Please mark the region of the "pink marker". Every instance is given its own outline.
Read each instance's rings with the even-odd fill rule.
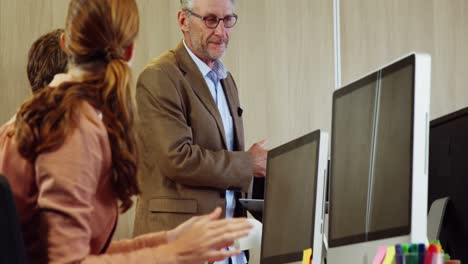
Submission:
[[[380,246],[374,258],[373,263],[374,264],[382,264],[383,261],[386,255],[387,247],[385,246]]]

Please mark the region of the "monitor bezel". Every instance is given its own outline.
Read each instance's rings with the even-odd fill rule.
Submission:
[[[394,237],[408,235],[411,233],[412,222],[413,218],[412,212],[413,208],[413,189],[414,179],[413,175],[414,171],[413,169],[415,156],[413,145],[415,144],[414,138],[415,130],[416,96],[416,56],[414,53],[391,64],[381,68],[359,79],[344,86],[333,93],[332,114],[332,129],[330,150],[331,154],[330,162],[331,162],[330,168],[329,191],[329,228],[328,243],[330,248],[372,241]],[[334,122],[336,113],[335,108],[335,101],[339,98],[356,90],[371,82],[375,82],[378,77],[378,73],[382,71],[382,77],[395,71],[408,66],[408,65],[412,65],[413,74],[412,97],[413,106],[411,116],[411,122],[412,126],[410,152],[411,150],[411,158],[413,161],[410,166],[410,174],[411,172],[409,203],[408,225],[399,227],[382,230],[361,234],[338,238],[332,238],[333,226],[333,212],[332,189],[334,178],[333,180],[334,140],[334,136],[335,126]]]
[[[328,150],[328,144],[323,142],[327,135],[322,130],[316,130],[275,148],[268,151],[267,161],[290,150],[315,141],[317,142],[316,153],[316,161],[317,165],[314,174],[314,179],[315,188],[313,202],[312,218],[314,222],[312,223],[312,233],[310,239],[311,248],[313,248],[314,255],[313,259],[321,258],[321,253],[316,252],[321,250],[322,238],[319,245],[314,245],[317,243],[316,239],[317,235],[316,232],[320,232],[320,237],[323,238],[323,218],[324,210],[323,205],[324,201],[323,197],[325,192],[323,190],[322,194],[321,206],[317,207],[318,203],[317,202],[320,192],[319,187],[321,186],[324,190],[324,181],[319,184],[320,181],[319,177],[321,172],[321,159],[324,154],[322,149],[325,144]],[[265,181],[264,206],[262,236],[260,259],[260,263],[277,264],[303,260],[302,259],[304,249],[286,254],[264,257],[265,235],[264,237],[265,226],[269,223],[265,216],[265,212],[268,207],[268,199],[266,195],[268,188],[268,180]],[[267,178],[269,169],[268,162],[267,163]],[[322,227],[318,231],[317,225]],[[317,218],[318,213],[322,216]],[[324,171],[325,175],[326,175],[326,171]]]

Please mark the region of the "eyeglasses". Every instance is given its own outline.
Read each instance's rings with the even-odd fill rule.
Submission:
[[[206,26],[207,27],[211,29],[217,28],[217,25],[218,27],[220,21],[224,21],[223,22],[225,28],[230,28],[234,27],[237,21],[238,16],[236,14],[230,15],[228,15],[222,18],[218,18],[217,16],[213,15],[202,16],[191,11],[186,9],[185,11],[196,17],[197,17],[203,20]]]

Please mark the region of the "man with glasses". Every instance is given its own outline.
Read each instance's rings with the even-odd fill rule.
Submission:
[[[240,105],[237,88],[231,75],[219,60],[226,51],[233,28],[237,21],[237,16],[234,12],[234,0],[181,0],[181,7],[178,13],[178,22],[184,38],[176,48],[165,53],[152,61],[139,76],[136,94],[139,117],[139,130],[141,141],[141,183],[142,195],[138,198],[134,235],[155,231],[171,229],[192,216],[210,212],[217,206],[224,208],[226,217],[242,216],[246,214],[237,203],[237,198],[248,190],[254,176],[265,177],[267,151],[264,147],[264,141],[256,142],[248,151],[244,151],[244,136],[242,118],[243,111]],[[246,256],[243,253],[222,263],[246,263]]]

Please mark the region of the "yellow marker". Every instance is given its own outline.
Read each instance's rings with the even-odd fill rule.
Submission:
[[[396,251],[394,246],[391,246],[387,248],[387,251],[384,259],[382,263],[383,264],[393,264],[395,263],[395,259]]]
[[[312,253],[312,249],[310,247],[309,249],[305,249],[303,252],[303,257],[302,264],[310,264],[311,262]]]

